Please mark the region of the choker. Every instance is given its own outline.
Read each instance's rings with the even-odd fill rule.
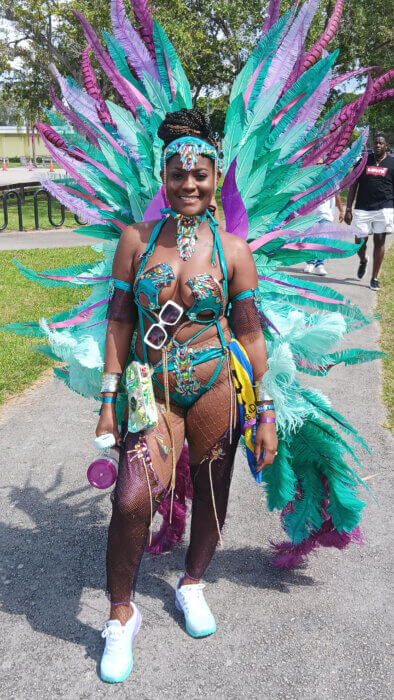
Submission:
[[[207,214],[192,216],[187,216],[176,212],[170,208],[161,209],[161,213],[168,217],[170,216],[176,220],[177,226],[177,249],[182,260],[186,261],[191,257],[194,251],[196,242],[198,235],[198,226],[207,218]]]

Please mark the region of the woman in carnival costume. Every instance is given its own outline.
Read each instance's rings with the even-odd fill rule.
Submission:
[[[22,273],[39,284],[91,287],[90,297],[73,309],[38,323],[11,324],[7,330],[48,339],[47,353],[65,364],[54,372],[75,391],[103,402],[96,434],[113,433],[121,451],[108,541],[107,568],[111,612],[103,634],[107,641],[101,664],[102,680],[117,682],[125,679],[132,668],[132,642],[142,618],[130,598],[145,545],[157,554],[182,538],[187,498],[192,497],[191,537],[185,567],[175,590],[175,605],[184,613],[187,632],[196,637],[214,633],[216,623],[204,599],[200,580],[215,550],[225,518],[234,456],[241,430],[251,474],[266,489],[268,508],[282,510],[282,521],[288,540],[274,546],[273,564],[290,568],[319,546],[346,547],[351,541],[360,542],[359,520],[363,505],[356,490],[362,480],[345,459],[358,459],[338,429],[366,448],[364,441],[321,393],[303,386],[298,373],[324,375],[338,363],[353,364],[377,358],[379,354],[358,349],[332,350],[344,334],[369,322],[359,309],[331,289],[294,277],[276,268],[318,257],[340,257],[356,253],[355,229],[320,223],[310,211],[348,186],[363,172],[366,154],[352,171],[352,165],[365,150],[366,132],[347,149],[354,127],[367,106],[392,95],[393,90],[382,90],[394,71],[368,81],[364,94],[345,107],[339,103],[321,117],[330,89],[362,69],[333,78],[332,69],[337,54],[324,52],[338,25],[344,0],[338,0],[322,37],[306,52],[305,39],[319,0],[309,0],[279,16],[279,0],[271,0],[262,35],[233,86],[226,121],[221,165],[204,116],[193,110],[189,85],[174,49],[161,27],[153,20],[146,0],[132,0],[137,29],[127,19],[122,0],[111,0],[111,14],[114,36],[104,32],[105,50],[91,26],[78,12],[88,44],[82,55],[83,88],[56,73],[64,102],[51,91],[55,110],[47,113],[51,124],[37,124],[48,151],[67,172],[66,180],[43,182],[49,193],[89,223],[80,233],[104,239],[95,249],[104,255],[97,263],[35,273],[15,261]],[[127,401],[124,372],[128,381],[151,369],[157,418],[139,416],[141,407],[131,392]],[[123,105],[104,100],[90,63],[90,49],[109,78]],[[226,233],[219,228],[212,201],[221,167],[224,174],[221,196]],[[156,509],[164,516],[161,530],[152,539],[151,524]]]

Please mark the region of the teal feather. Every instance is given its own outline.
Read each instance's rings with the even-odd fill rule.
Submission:
[[[386,355],[378,351],[372,351],[355,348],[350,349],[327,354],[323,356],[316,354],[315,359],[308,355],[309,366],[305,366],[303,363],[299,364],[296,349],[295,354],[298,370],[306,374],[317,376],[326,376],[331,369],[339,364],[343,363],[345,366],[359,364],[380,359]]]
[[[223,166],[226,173],[237,152],[237,147],[241,140],[245,115],[244,105],[242,95],[239,95],[230,105],[226,115],[225,128],[225,136],[223,142]]]
[[[268,149],[275,146],[275,142],[278,137],[291,122],[295,116],[331,69],[333,64],[337,58],[338,52],[334,51],[333,53],[322,59],[308,70],[304,72],[301,76],[286,92],[276,105],[276,113],[278,113],[294,99],[301,95],[299,101],[288,110],[273,129],[264,147]]]
[[[291,465],[291,455],[284,440],[280,439],[278,443],[278,452],[273,464],[265,468],[262,472],[262,481],[267,498],[267,506],[270,511],[277,509],[282,509],[288,502],[294,499],[296,487],[296,480]]]
[[[128,207],[128,201],[126,191],[113,181],[111,181],[98,171],[94,172],[85,168],[77,168],[78,170],[89,183],[96,191],[96,196],[98,196],[107,204],[116,210],[127,209]]]
[[[330,420],[346,434],[347,434],[368,453],[371,454],[370,449],[364,439],[343,416],[333,409],[328,399],[321,392],[303,387],[299,387],[299,391],[303,397],[317,413]]]
[[[166,113],[173,111],[171,104],[166,91],[155,78],[144,72],[144,82],[148,99],[150,103],[154,106],[156,113],[161,119],[164,119]]]
[[[102,31],[102,35],[106,44],[109,53],[119,73],[143,94],[144,94],[144,86],[141,81],[136,80],[132,74],[126,59],[126,55],[121,46],[113,36],[106,31]]]
[[[271,61],[275,51],[288,28],[294,16],[294,8],[287,11],[273,26],[265,36],[261,38],[256,46],[251,53],[245,65],[234,81],[230,97],[230,105],[239,95],[243,96],[253,74],[261,62],[267,57],[271,55]],[[267,60],[268,66],[264,66],[264,80],[270,63]],[[258,86],[261,90],[262,83]]]
[[[60,268],[49,270],[44,270],[40,272],[36,272],[28,268],[15,258],[12,259],[17,269],[28,279],[42,286],[51,287],[67,287],[69,288],[94,284],[94,280],[89,279],[89,273],[91,273],[92,267],[92,263],[88,263],[70,266],[65,268]],[[40,275],[54,275],[64,277],[70,277],[74,279],[71,281],[53,280],[46,277],[40,277]],[[77,279],[80,274],[84,274],[84,280]]]
[[[16,335],[28,337],[34,337],[38,338],[46,336],[45,335],[36,322],[14,322],[16,323],[11,323],[0,326],[0,330],[3,331],[13,333]]]
[[[156,59],[160,77],[168,99],[172,102],[172,95],[165,57],[166,54],[171,70],[175,85],[175,92],[179,91],[188,109],[192,107],[192,101],[189,84],[181,64],[174,48],[161,26],[155,20],[153,23],[153,35]]]
[[[307,456],[303,464],[302,474],[298,474],[299,478],[299,482],[302,492],[302,498],[296,498],[293,504],[293,511],[284,517],[284,528],[294,545],[301,542],[309,536],[311,530],[316,532],[321,527],[323,520],[321,507],[325,497],[324,488],[318,472],[313,463],[309,463]]]
[[[90,226],[85,226],[81,229],[77,229],[76,232],[89,237],[100,238],[112,241],[113,240],[117,240],[120,238],[121,232],[119,229],[115,229],[114,227],[95,224]],[[119,218],[118,214],[116,214],[116,218]],[[112,215],[115,216],[115,214]]]

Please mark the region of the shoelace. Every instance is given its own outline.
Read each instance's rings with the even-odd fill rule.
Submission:
[[[193,586],[193,597],[191,600],[187,598],[185,594],[181,592],[182,601],[185,612],[188,612],[190,608],[190,604],[198,603],[202,602],[206,603],[202,592],[205,587],[205,584],[197,584]]]
[[[123,629],[115,629],[111,627],[106,626],[101,634],[102,638],[106,638],[106,651],[111,653],[116,650],[117,642],[121,641],[124,635],[123,633]]]

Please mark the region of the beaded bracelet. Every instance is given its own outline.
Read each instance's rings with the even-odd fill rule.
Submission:
[[[275,409],[273,402],[268,404],[263,404],[257,405],[256,410],[257,415],[266,411],[274,411]]]
[[[269,417],[261,416],[259,419],[259,423],[275,423],[276,419],[275,417]]]

